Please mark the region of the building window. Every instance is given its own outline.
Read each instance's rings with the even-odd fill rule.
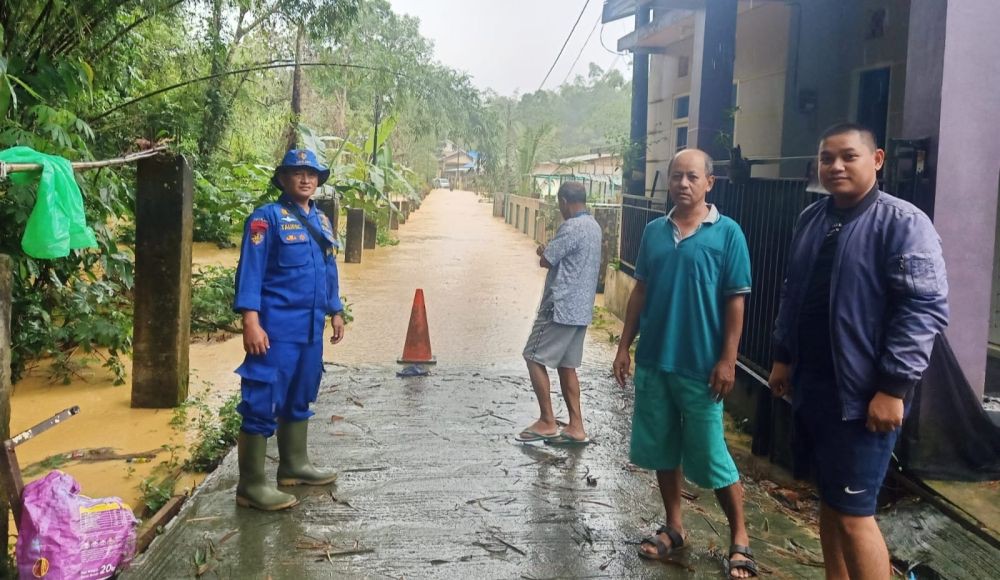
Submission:
[[[688,138],[688,125],[679,125],[675,127],[675,152],[682,150],[687,148]]]
[[[673,117],[675,120],[688,118],[689,112],[689,108],[690,98],[689,94],[684,96],[676,97],[674,100],[674,113]]]
[[[678,71],[677,78],[684,78],[689,75],[690,61],[689,56],[680,56],[678,59]]]

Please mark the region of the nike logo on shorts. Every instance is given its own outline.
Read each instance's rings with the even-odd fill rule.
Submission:
[[[860,490],[852,490],[849,486],[845,486],[844,490],[843,491],[847,494],[851,495],[855,495],[863,493],[868,490],[864,489]]]

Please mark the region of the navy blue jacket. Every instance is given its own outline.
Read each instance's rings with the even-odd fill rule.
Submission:
[[[870,401],[878,391],[905,399],[918,382],[927,366],[936,336],[944,330],[948,322],[947,281],[940,239],[929,218],[912,204],[878,190],[875,202],[841,229],[833,265],[830,293],[830,328],[833,359],[843,420],[865,419]],[[799,313],[820,246],[832,223],[827,211],[828,198],[808,206],[800,215],[793,237],[773,340],[774,360],[794,365],[797,360]]]
[[[279,200],[256,209],[246,221],[239,263],[236,274],[236,290],[234,309],[238,311],[250,310],[259,312],[261,325],[271,341],[307,343],[322,339],[326,316],[343,310],[339,292],[338,273],[333,248],[335,238],[328,217],[310,201],[310,213],[304,217],[329,243],[321,247],[294,214],[298,208],[283,194]]]

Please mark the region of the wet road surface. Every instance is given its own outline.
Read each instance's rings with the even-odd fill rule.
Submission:
[[[336,467],[342,476],[336,485],[323,488],[292,488],[302,503],[288,512],[269,514],[235,507],[234,494],[237,477],[234,455],[202,485],[183,513],[125,578],[178,578],[195,576],[195,553],[214,553],[213,568],[223,578],[684,578],[722,578],[721,550],[728,546],[726,522],[711,493],[688,486],[699,498],[684,501],[691,548],[678,566],[644,562],[635,553],[637,541],[656,527],[663,514],[651,474],[629,468],[627,457],[631,398],[604,377],[603,368],[588,367],[582,374],[583,403],[594,445],[577,450],[516,443],[512,436],[535,412],[533,393],[519,369],[483,374],[476,367],[436,369],[431,377],[395,378],[393,368],[329,367],[311,426],[311,451],[315,462]],[[800,564],[788,555],[799,551],[801,560],[819,560],[816,537],[780,509],[779,504],[753,482],[748,484],[748,519],[760,563],[784,578],[822,577],[819,568]]]

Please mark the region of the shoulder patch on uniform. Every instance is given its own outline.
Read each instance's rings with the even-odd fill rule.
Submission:
[[[269,226],[269,224],[267,220],[263,218],[254,218],[250,224],[250,231],[253,233],[263,232],[267,230]]]

